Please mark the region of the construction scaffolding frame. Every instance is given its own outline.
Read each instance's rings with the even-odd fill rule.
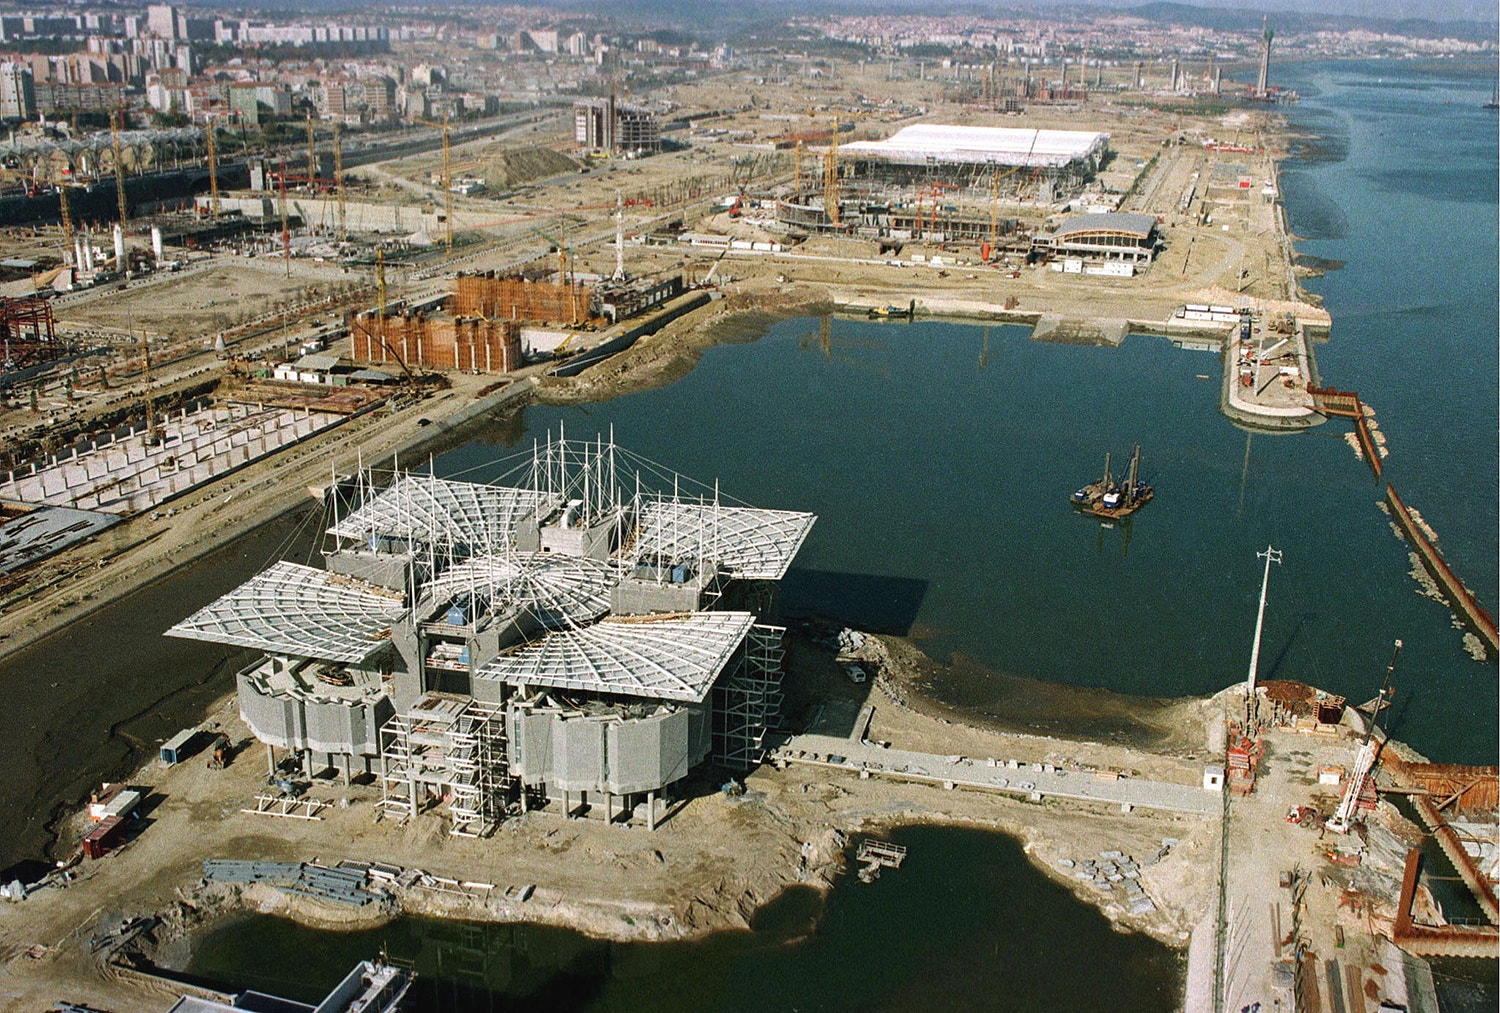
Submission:
[[[747,770],[764,760],[766,733],[779,720],[783,696],[782,677],[784,628],[756,624],[752,628],[744,643],[743,653],[737,668],[720,679],[712,690],[712,758],[715,763],[734,770]]]
[[[411,708],[394,716],[381,730],[382,799],[376,804],[381,812],[407,823],[423,809],[423,791],[447,798],[451,835],[477,838],[491,833],[503,818],[515,783],[506,758],[506,733],[504,713],[501,707],[447,694],[428,693]]]
[[[25,296],[13,298],[0,297],[0,373],[53,360],[61,356],[64,350],[55,333],[55,324],[51,302],[40,297]]]

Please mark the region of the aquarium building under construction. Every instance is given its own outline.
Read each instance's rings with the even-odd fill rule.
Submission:
[[[237,675],[241,715],[259,740],[301,754],[309,764],[373,774],[384,784],[381,806],[389,814],[408,819],[444,798],[454,834],[482,835],[510,813],[541,807],[655,827],[670,787],[706,761],[741,770],[762,760],[766,730],[779,719],[782,630],[759,621],[816,518],[810,514],[724,503],[715,487],[701,486],[600,439],[591,442],[548,437],[512,463],[507,486],[399,472],[382,488],[362,473],[341,517],[333,494],[322,568],[281,561],[168,630],[169,635],[256,649],[265,654]]]

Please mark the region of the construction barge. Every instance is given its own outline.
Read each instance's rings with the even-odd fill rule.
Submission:
[[[1101,478],[1075,491],[1072,495],[1072,503],[1080,513],[1107,520],[1121,519],[1129,516],[1154,498],[1154,489],[1140,478],[1141,448],[1137,444],[1134,448],[1128,472],[1123,481],[1117,481],[1111,472],[1111,456],[1107,454],[1103,474]]]

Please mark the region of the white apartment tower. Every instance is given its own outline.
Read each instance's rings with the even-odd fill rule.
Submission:
[[[25,120],[36,113],[36,100],[33,73],[27,65],[16,62],[0,63],[0,120],[7,119]]]

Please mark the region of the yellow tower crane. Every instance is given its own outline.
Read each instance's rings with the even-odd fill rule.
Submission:
[[[453,189],[450,135],[450,117],[445,113],[443,120],[438,122],[413,117],[413,121],[427,126],[440,127],[442,131],[442,170],[441,183],[444,193],[444,200],[446,231],[446,246],[451,251],[453,240],[453,221],[452,198]]]
[[[342,157],[341,134],[337,121],[335,121],[333,142],[334,146],[334,175],[337,198],[337,216],[338,239],[341,244],[346,241],[346,214],[343,178],[343,166]]]
[[[442,126],[442,147],[443,159],[442,182],[444,193],[446,237],[446,248],[451,251],[453,243],[453,210],[452,205],[453,183],[451,175],[451,155],[449,117],[445,114]]]
[[[125,185],[121,138],[120,133],[123,120],[123,110],[116,110],[116,115],[111,121],[112,147],[116,183],[119,220],[122,230],[126,227],[128,220],[128,204],[125,191]],[[125,265],[120,265],[121,271]]]
[[[220,214],[220,204],[217,171],[218,166],[216,148],[215,128],[211,118],[205,127],[210,189],[210,209],[212,220],[217,221]]]
[[[74,228],[67,195],[68,185],[64,182],[60,182],[57,187],[58,191],[60,215],[64,235],[65,249],[64,260],[65,264],[73,256],[74,238]],[[73,265],[81,270],[82,263]]]
[[[306,121],[307,147],[307,182],[309,193],[313,191],[315,184],[317,172],[315,123],[310,114]]]
[[[824,205],[830,224],[836,228],[840,226],[838,165],[837,159],[838,151],[839,118],[835,116],[825,163],[824,194]]]
[[[376,267],[377,295],[377,303],[382,332],[384,334],[384,324],[387,314],[387,292],[384,251],[382,247],[377,249]]]

